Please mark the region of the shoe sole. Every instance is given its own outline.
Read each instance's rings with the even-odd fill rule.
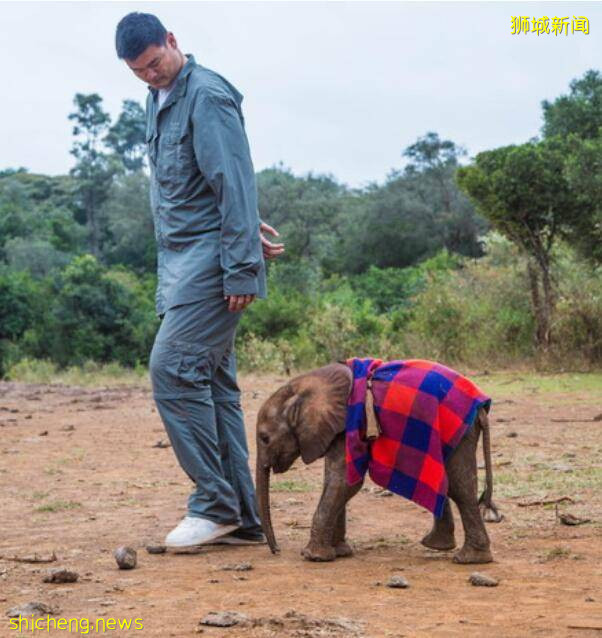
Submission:
[[[217,530],[202,540],[191,543],[181,544],[167,543],[166,541],[165,545],[167,548],[182,549],[182,548],[195,547],[203,545],[212,543],[216,539],[224,535],[228,534],[237,529],[238,529],[238,525],[227,525],[218,530]]]
[[[259,540],[245,539],[232,536],[223,536],[216,539],[210,543],[215,545],[219,544],[226,545],[237,545],[241,546],[260,545],[267,544],[267,540],[263,539]]]

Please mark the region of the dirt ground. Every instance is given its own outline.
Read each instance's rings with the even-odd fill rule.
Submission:
[[[348,532],[355,556],[325,564],[304,562],[298,554],[308,538],[310,520],[320,492],[322,462],[306,467],[299,461],[287,474],[273,477],[273,520],[282,553],[272,557],[267,547],[213,547],[196,554],[149,554],[144,547],[159,543],[183,515],[191,485],[168,448],[154,446],[166,437],[148,390],[142,387],[86,388],[0,383],[0,636],[32,636],[32,632],[12,629],[5,611],[28,601],[42,601],[57,610],[56,618],[141,619],[143,630],[108,630],[107,635],[242,637],[294,636],[423,637],[452,636],[602,636],[602,415],[602,386],[564,389],[488,375],[474,378],[493,398],[494,497],[506,517],[501,524],[488,524],[495,563],[476,567],[452,564],[451,554],[429,551],[418,542],[430,526],[430,515],[414,504],[378,490],[370,481],[349,506]],[[246,376],[240,380],[253,465],[255,415],[264,399],[285,380],[277,376]],[[247,621],[230,628],[199,627],[199,620],[211,611],[233,611],[247,615]],[[126,544],[138,550],[138,568],[127,571],[117,569],[112,550]],[[43,575],[53,566],[77,570],[80,581],[68,584],[43,583]],[[467,578],[476,569],[500,580],[495,588],[472,587]],[[20,562],[11,559],[56,553],[57,561],[47,564]],[[385,586],[393,575],[404,575],[411,587],[394,590]],[[559,516],[568,513],[591,521],[577,526],[563,525]],[[251,571],[226,571],[222,567],[250,561]],[[570,496],[558,506],[533,503]],[[462,542],[461,527],[457,518],[457,541]],[[50,631],[50,635],[66,634],[66,629]]]

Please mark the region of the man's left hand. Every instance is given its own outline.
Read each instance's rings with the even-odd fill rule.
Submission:
[[[261,222],[260,227],[260,234],[263,251],[263,255],[265,259],[274,259],[284,252],[284,244],[281,243],[277,244],[272,243],[264,236],[263,232],[267,233],[275,237],[279,237],[279,233],[275,229],[264,222]]]
[[[255,299],[255,295],[228,295],[223,298],[228,302],[228,310],[231,312],[238,312],[242,310],[251,304]]]

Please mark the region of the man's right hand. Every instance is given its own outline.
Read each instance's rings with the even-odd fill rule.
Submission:
[[[229,312],[237,312],[241,311],[252,303],[255,299],[255,295],[227,295],[223,298],[228,302],[228,308]]]

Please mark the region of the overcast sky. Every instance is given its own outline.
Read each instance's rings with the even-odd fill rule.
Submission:
[[[313,171],[330,174],[354,187],[384,180],[390,169],[403,167],[402,150],[430,130],[467,148],[471,156],[482,150],[525,141],[538,134],[541,124],[541,102],[568,92],[570,80],[581,76],[588,68],[600,68],[602,4],[586,2],[242,2],[1,2],[0,7],[2,76],[4,80],[0,104],[0,168],[26,166],[30,171],[51,174],[66,173],[73,164],[71,126],[67,118],[75,92],[100,94],[113,118],[118,114],[122,99],[145,100],[147,89],[114,54],[114,29],[121,16],[131,11],[154,12],[175,35],[182,50],[194,54],[198,62],[226,76],[245,95],[243,106],[256,171],[282,162],[297,174]],[[591,34],[547,35],[511,35],[511,15],[588,17]]]

